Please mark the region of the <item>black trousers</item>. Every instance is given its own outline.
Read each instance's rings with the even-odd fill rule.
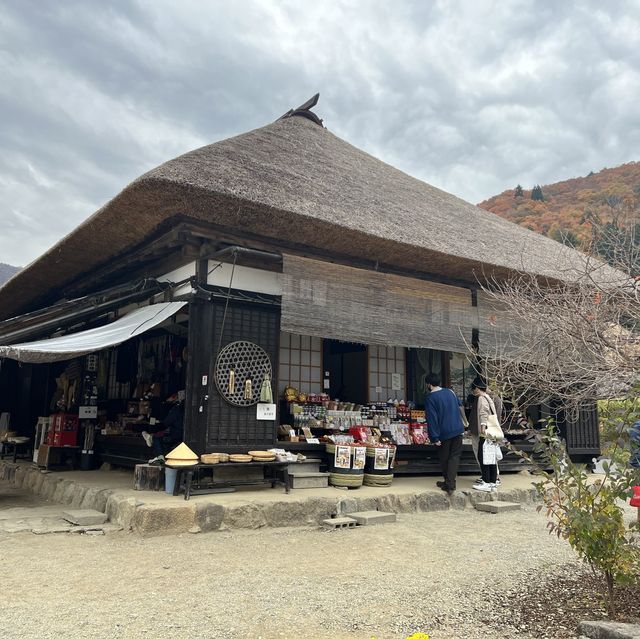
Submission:
[[[460,435],[451,439],[443,440],[439,448],[439,459],[446,489],[454,491],[456,487],[456,480],[462,449],[463,436]]]
[[[480,465],[482,478],[484,482],[489,483],[495,484],[497,479],[497,464],[487,465],[483,463],[483,445],[485,440],[481,437],[480,440],[478,450],[478,461]]]

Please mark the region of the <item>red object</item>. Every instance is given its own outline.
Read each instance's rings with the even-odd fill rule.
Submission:
[[[47,443],[51,446],[77,446],[78,424],[78,415],[72,414],[59,413],[51,415],[51,423],[48,435],[48,439]]]
[[[637,486],[633,487],[633,496],[630,501],[630,505],[637,508],[640,508],[640,486]]]

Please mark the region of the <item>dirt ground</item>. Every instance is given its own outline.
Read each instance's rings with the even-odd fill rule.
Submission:
[[[314,529],[267,529],[184,535],[145,539],[123,532],[99,536],[60,534],[0,533],[2,560],[0,635],[8,639],[47,638],[175,637],[182,639],[224,639],[228,638],[297,639],[304,637],[319,639],[399,639],[418,631],[429,633],[432,639],[464,639],[551,638],[557,635],[509,624],[509,603],[518,601],[522,587],[550,572],[573,572],[578,566],[567,544],[546,534],[544,518],[529,507],[517,512],[492,515],[469,510],[401,515],[396,523],[338,531]],[[559,629],[557,636],[566,636],[566,631]]]

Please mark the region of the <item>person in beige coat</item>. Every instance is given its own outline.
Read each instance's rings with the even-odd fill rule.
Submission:
[[[496,490],[497,484],[497,463],[485,464],[483,453],[484,434],[490,414],[498,414],[494,400],[488,395],[486,382],[479,377],[474,380],[472,387],[472,392],[476,399],[470,416],[469,425],[473,449],[479,464],[482,476],[480,483],[474,484],[473,488],[483,492],[490,492]]]

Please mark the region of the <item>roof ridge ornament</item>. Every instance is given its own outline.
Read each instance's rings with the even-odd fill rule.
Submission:
[[[294,109],[291,109],[279,118],[278,117],[277,121],[296,116],[304,117],[312,121],[320,126],[323,126],[323,120],[310,110],[317,105],[319,98],[319,93],[316,94],[300,106]]]

